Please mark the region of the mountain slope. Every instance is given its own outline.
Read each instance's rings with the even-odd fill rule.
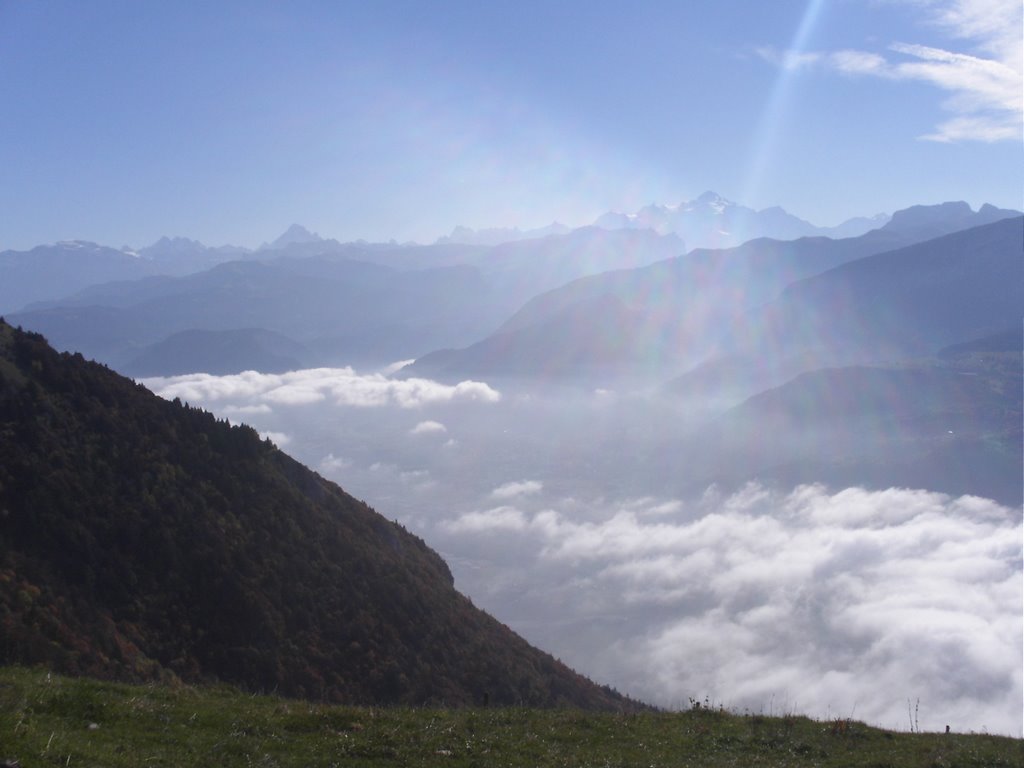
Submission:
[[[451,379],[466,374],[504,373],[523,376],[570,368],[559,361],[565,354],[578,357],[572,370],[602,371],[608,377],[628,375],[633,360],[651,360],[666,375],[676,374],[720,353],[755,357],[782,344],[786,357],[802,357],[810,333],[820,332],[826,339],[832,331],[834,313],[845,306],[824,288],[821,300],[777,302],[779,308],[762,311],[758,308],[774,300],[790,285],[818,274],[822,278],[807,285],[837,285],[851,275],[870,293],[879,281],[871,309],[863,300],[858,311],[872,315],[891,307],[893,314],[904,303],[924,304],[923,298],[911,299],[916,291],[932,292],[936,310],[963,340],[990,330],[984,323],[969,325],[957,312],[942,313],[941,298],[958,286],[944,277],[971,269],[972,249],[995,249],[1000,271],[991,274],[979,263],[970,296],[981,302],[976,312],[1001,316],[994,329],[1008,325],[1007,308],[1018,310],[1023,302],[1012,303],[1022,282],[1012,268],[1020,263],[1019,236],[1014,250],[1014,218],[951,235],[933,245],[916,245],[921,258],[913,257],[907,245],[927,231],[943,231],[952,224],[943,221],[940,211],[916,213],[919,225],[878,229],[857,238],[835,241],[824,238],[807,238],[795,241],[756,240],[726,251],[698,250],[638,269],[614,271],[581,279],[531,299],[493,334],[465,351],[425,356],[410,367],[409,373]],[[618,343],[623,353],[587,361],[580,359],[576,349],[588,345],[589,327],[603,324],[601,297],[612,297],[629,310],[647,318],[624,328]],[[873,267],[891,261],[902,269],[898,290],[882,284],[890,275]],[[1010,297],[990,305],[979,299],[990,288],[995,296]],[[936,249],[946,249],[947,268],[930,257]],[[957,222],[985,220],[989,212],[957,218]],[[524,361],[521,369],[510,371],[509,360]],[[989,226],[1001,233],[994,241],[987,233]],[[550,339],[566,340],[561,348],[551,345]],[[582,316],[586,306],[594,309],[590,318]],[[782,371],[793,368],[787,363],[776,366]],[[555,327],[571,317],[571,326]],[[940,346],[959,339],[942,338]]]
[[[662,237],[648,231],[609,232],[588,228],[561,235],[507,244],[490,249],[457,245],[417,247],[291,243],[287,255],[222,263],[206,271],[176,278],[163,276],[91,286],[61,300],[34,305],[9,317],[13,322],[44,334],[58,349],[75,350],[127,372],[137,372],[136,362],[146,349],[186,330],[226,332],[259,327],[291,338],[312,352],[302,359],[312,365],[354,364],[379,365],[413,357],[438,347],[467,344],[495,327],[528,297],[572,279],[614,266],[645,264],[678,253],[682,246],[676,237]],[[249,357],[236,348],[232,368],[259,368],[265,360],[258,346]],[[173,364],[160,368],[160,358],[149,356],[147,374],[177,374],[187,359],[178,355]],[[295,250],[311,244],[327,252],[301,257]],[[208,363],[197,357],[194,364],[209,368]]]
[[[35,308],[9,316],[10,321],[46,335],[59,349],[75,350],[118,367],[130,364],[147,347],[185,330],[226,331],[259,327],[284,335],[312,349],[327,349],[316,363],[391,362],[456,339],[468,341],[481,325],[496,324],[498,316],[489,301],[490,292],[477,271],[469,267],[447,267],[418,271],[400,271],[383,266],[327,256],[260,261],[252,260],[227,262],[207,271],[179,278],[163,278],[93,287],[56,305]],[[257,367],[255,362],[238,361],[245,368]]]
[[[455,591],[447,565],[421,541],[265,442],[249,427],[232,427],[199,410],[159,399],[140,386],[76,355],[58,354],[40,337],[0,325],[0,662],[45,663],[60,671],[132,679],[180,678],[189,681],[225,680],[252,689],[347,702],[459,704],[486,701],[509,704],[617,707],[623,702],[529,645]]]
[[[157,272],[152,262],[129,253],[83,241],[74,241],[40,246],[24,252],[14,251],[0,251],[0,313],[9,313],[34,302],[58,298],[99,282],[139,278]]]
[[[835,359],[879,359],[936,353],[942,347],[994,333],[1020,322],[1024,303],[1024,218],[1018,217],[958,232],[894,251],[857,260],[789,286],[778,299],[750,317],[746,333],[737,334],[736,343],[748,349],[762,349],[769,345],[778,352],[820,350]]]
[[[175,375],[198,372],[220,375],[239,373],[246,370],[256,370],[266,373],[277,373],[301,369],[311,353],[304,346],[280,334],[260,329],[240,329],[223,331],[188,330],[180,332],[146,348],[121,368],[128,376],[139,377],[158,375]]]
[[[431,375],[447,381],[457,372],[457,376],[521,376],[550,375],[562,378],[628,367],[635,370],[644,363],[644,352],[635,341],[649,334],[649,324],[645,315],[632,309],[614,296],[602,295],[592,298],[586,298],[540,323],[495,334],[476,344],[462,350],[441,350],[428,354],[402,369],[401,375]]]
[[[1021,482],[1021,352],[1019,348],[980,359],[977,354],[951,353],[940,362],[920,363],[899,368],[853,366],[807,372],[778,387],[762,392],[729,411],[704,436],[705,455],[729,456],[728,469],[734,480],[754,476],[787,484],[822,482],[842,487],[856,485],[883,489],[889,487],[925,487],[956,495],[968,494],[997,499],[1010,506],[1019,506],[1024,498]]]

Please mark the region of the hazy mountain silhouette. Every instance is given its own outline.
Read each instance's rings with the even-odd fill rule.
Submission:
[[[138,250],[139,256],[151,261],[157,274],[172,276],[182,276],[209,269],[224,262],[247,257],[250,253],[249,249],[230,245],[215,247],[209,247],[198,241],[182,237],[163,237],[155,243]],[[130,279],[127,275],[118,279],[123,280]]]
[[[88,290],[64,302],[11,315],[11,321],[45,333],[59,349],[74,350],[116,366],[128,365],[146,348],[184,330],[225,331],[259,327],[290,338],[315,350],[332,349],[331,355],[319,357],[318,363],[371,361],[377,363],[411,357],[420,350],[456,338],[467,340],[477,333],[481,323],[498,323],[488,289],[475,269],[454,267],[409,272],[343,259],[312,257],[228,262],[207,271],[183,277],[101,286]]]
[[[525,377],[551,371],[572,372],[571,358],[580,371],[622,376],[659,372],[668,376],[723,354],[762,360],[766,354],[774,355],[773,364],[786,376],[765,381],[767,387],[810,365],[805,353],[842,355],[847,348],[827,349],[815,342],[814,333],[829,339],[838,300],[847,301],[850,280],[861,286],[859,309],[877,324],[887,311],[896,318],[904,304],[922,309],[929,302],[951,333],[930,335],[934,348],[1005,325],[1019,312],[1020,239],[1015,218],[968,231],[948,242],[937,240],[913,253],[891,249],[921,236],[927,226],[884,228],[847,240],[808,238],[787,242],[759,239],[725,251],[698,250],[638,269],[614,271],[578,280],[531,299],[492,335],[465,349],[425,355],[408,368],[406,373],[446,378],[501,372]],[[644,317],[625,324],[615,339],[620,352],[586,361],[578,350],[590,347],[591,328],[604,324],[601,297],[614,297],[621,306]],[[996,209],[985,208],[960,222],[991,217]],[[971,265],[974,253],[987,253],[990,260]],[[840,326],[856,320],[855,312],[838,319]],[[854,344],[848,328],[837,337]],[[992,289],[994,300],[986,304],[982,297]],[[636,370],[635,362],[646,361],[647,370]],[[877,267],[892,261],[892,273]],[[556,338],[565,341],[561,348],[548,340]],[[593,308],[590,318],[583,316],[585,306]],[[523,367],[511,371],[513,360]],[[858,341],[857,353],[867,352]],[[795,369],[785,358],[795,358]],[[928,322],[922,315],[914,323]],[[978,323],[967,319],[979,314]],[[911,350],[903,344],[901,354]]]
[[[83,241],[72,241],[48,245],[42,245],[25,252],[11,251],[0,252],[0,312],[8,313],[22,308],[34,302],[56,299],[94,284],[114,280],[133,279],[153,274],[157,271],[151,262],[135,254]]]
[[[285,232],[273,241],[262,245],[260,249],[284,249],[292,245],[318,244],[324,242],[324,238],[322,238],[317,234],[311,232],[300,224],[292,224]]]
[[[952,350],[939,362],[921,362],[897,368],[854,366],[805,372],[782,385],[753,396],[730,411],[701,436],[705,457],[729,457],[707,471],[736,480],[753,477],[788,484],[819,482],[841,487],[921,487],[957,495],[970,494],[993,498],[1013,507],[1024,501],[1020,470],[1022,463],[1022,393],[1021,345],[1013,349],[984,354]]]
[[[123,373],[136,377],[204,372],[215,375],[235,374],[249,369],[267,373],[278,373],[303,368],[312,355],[308,348],[280,334],[262,329],[240,329],[222,331],[192,330],[176,333],[144,349],[122,366]]]
[[[478,343],[459,350],[441,350],[428,354],[402,370],[402,375],[432,376],[445,380],[464,377],[487,376],[516,377],[546,375],[561,377],[582,375],[626,368],[636,370],[644,363],[642,351],[635,342],[651,332],[649,319],[614,296],[600,295],[585,298],[536,324],[497,333]]]
[[[152,346],[186,330],[224,331],[258,327],[289,337],[310,351],[299,358],[311,364],[379,364],[410,358],[440,346],[468,343],[497,325],[531,295],[579,276],[618,266],[642,264],[679,252],[679,240],[645,231],[612,233],[588,227],[568,234],[502,245],[492,249],[461,245],[434,246],[324,245],[324,241],[294,244],[287,252],[265,251],[277,257],[224,262],[208,270],[176,278],[163,276],[91,286],[59,301],[40,302],[10,317],[12,321],[44,333],[59,349],[74,350],[122,369],[137,371],[136,361]],[[159,356],[149,355],[145,368],[155,374],[177,372],[187,365],[189,349],[180,345],[166,368],[159,369]],[[254,356],[247,359],[239,348],[229,367],[257,368],[266,361],[253,347]],[[324,246],[325,252],[315,256],[297,255],[295,249]],[[196,347],[193,365],[209,368],[210,360]]]
[[[1019,211],[997,208],[989,204],[985,204],[975,213],[966,202],[959,201],[933,205],[919,205],[895,212],[889,221],[882,229],[888,232],[898,232],[907,233],[918,239],[929,239],[942,235],[1020,215]]]
[[[571,228],[553,221],[549,226],[527,230],[522,230],[517,227],[506,227],[488,228],[477,230],[463,226],[455,226],[450,235],[439,238],[436,244],[445,244],[456,243],[478,245],[493,246],[508,242],[540,238],[552,235],[566,234]]]
[[[1017,217],[955,233],[898,250],[857,260],[791,285],[773,302],[752,315],[733,343],[748,350],[770,348],[782,353],[787,351],[818,352],[833,360],[881,359],[934,354],[943,347],[1000,331],[1020,320],[1024,299],[1024,218]]]
[[[730,201],[709,190],[693,200],[673,205],[649,205],[632,214],[613,212],[603,214],[595,221],[595,225],[607,229],[651,229],[662,234],[674,233],[686,242],[689,248],[729,248],[753,239],[768,238],[787,240],[816,236],[835,237],[855,237],[882,226],[888,221],[888,216],[862,217],[851,219],[835,227],[819,227],[790,214],[780,207],[772,207],[759,211]]]
[[[58,348],[78,351],[116,367],[130,365],[155,344],[188,330],[225,331],[259,328],[288,337],[309,350],[310,356],[292,357],[312,365],[377,365],[419,356],[418,370],[428,375],[460,376],[458,353],[426,359],[425,353],[438,348],[456,349],[475,342],[471,370],[480,373],[522,365],[521,376],[537,372],[628,368],[642,358],[657,375],[676,374],[717,354],[744,354],[730,335],[746,312],[775,299],[788,284],[867,255],[891,250],[958,228],[1007,216],[1008,212],[984,205],[976,214],[963,202],[898,211],[887,225],[856,238],[833,240],[818,237],[789,241],[758,239],[724,251],[694,250],[682,256],[680,238],[643,229],[605,230],[595,227],[489,247],[453,243],[429,246],[326,241],[295,225],[269,248],[235,261],[239,248],[210,248],[183,238],[166,238],[136,254],[79,243],[0,255],[0,296],[21,309],[12,320],[47,335]],[[617,334],[604,334],[618,351],[605,353],[599,346],[603,294],[613,297],[632,313],[647,315],[643,322],[631,321]],[[256,346],[247,360],[240,347],[229,368],[255,368],[268,363]],[[181,346],[172,364],[160,374],[191,364]],[[197,350],[193,365],[209,367],[211,361]],[[218,260],[210,269],[181,276],[181,272]],[[489,346],[486,335],[496,329],[502,340]],[[559,316],[574,327],[560,329],[551,324]],[[562,339],[569,346],[559,349],[549,340]],[[587,320],[582,314],[588,305],[596,315]],[[540,331],[514,335],[536,324]],[[706,207],[725,205],[708,197]],[[592,349],[593,361],[580,351],[565,351]]]

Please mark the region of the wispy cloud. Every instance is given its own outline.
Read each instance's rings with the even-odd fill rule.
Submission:
[[[525,480],[525,481],[505,483],[492,491],[491,496],[497,499],[509,499],[521,496],[537,494],[542,490],[543,486],[542,482],[531,480]]]
[[[404,367],[413,363],[416,359],[407,359],[394,362],[386,366],[379,372],[384,375],[389,376],[397,372]]]
[[[831,54],[826,61],[843,73],[854,75],[882,75],[886,72],[889,65],[884,57],[875,53],[851,50],[843,50]]]
[[[811,67],[820,63],[823,57],[822,53],[782,50],[768,46],[762,46],[754,50],[764,60],[788,70],[797,70]]]
[[[224,415],[243,415],[268,414],[272,412],[271,407],[265,403],[255,405],[228,405],[223,410]]]
[[[917,0],[914,4],[923,6],[928,23],[940,28],[953,40],[967,43],[970,50],[961,51],[898,41],[890,42],[883,52],[854,50],[793,52],[761,47],[756,51],[762,58],[786,69],[824,68],[852,76],[871,76],[897,81],[915,81],[929,84],[949,94],[941,106],[953,115],[919,138],[939,142],[1021,140],[1024,111],[1024,43],[1022,39],[1022,4],[1017,0]]]
[[[414,435],[435,434],[443,434],[447,432],[445,425],[439,422],[430,420],[420,422],[410,430],[410,434]]]
[[[342,457],[337,457],[331,452],[321,460],[318,467],[321,472],[335,473],[341,470],[350,468],[353,464],[349,459]]]

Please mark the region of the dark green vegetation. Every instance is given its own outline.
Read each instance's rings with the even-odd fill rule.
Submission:
[[[586,713],[581,711],[510,708],[419,709],[342,707],[243,694],[225,687],[207,688],[159,685],[137,686],[51,676],[42,670],[0,669],[0,759],[18,759],[24,768],[49,765],[128,766],[150,765],[169,766],[464,766],[767,766],[975,768],[1007,768],[1024,765],[1021,740],[984,735],[900,733],[871,728],[855,720],[815,721],[807,718],[733,714],[702,708],[680,713]]]
[[[130,680],[227,681],[249,689],[344,703],[463,705],[480,703],[619,708],[631,703],[583,678],[530,645],[456,592],[446,563],[422,541],[282,453],[247,427],[233,427],[200,410],[161,400],[144,388],[76,355],[58,354],[38,334],[23,333],[0,321],[0,663],[42,663],[57,671]]]

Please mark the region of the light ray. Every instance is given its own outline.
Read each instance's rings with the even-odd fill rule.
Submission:
[[[783,53],[783,61],[753,137],[754,150],[748,166],[747,174],[740,199],[749,203],[756,201],[764,180],[765,173],[775,149],[780,128],[792,97],[793,87],[811,35],[820,18],[822,10],[825,4],[824,0],[809,0],[791,43]]]

